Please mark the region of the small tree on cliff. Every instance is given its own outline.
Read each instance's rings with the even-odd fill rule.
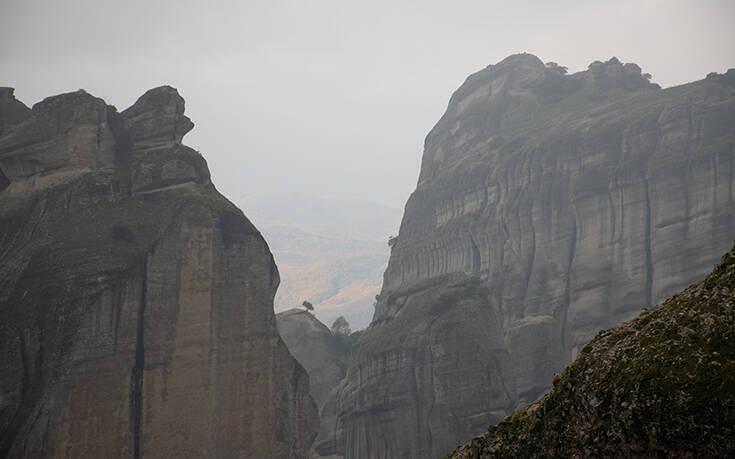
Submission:
[[[332,334],[339,335],[349,336],[351,333],[351,328],[349,323],[343,316],[339,316],[334,322],[331,327]]]
[[[313,311],[314,309],[314,307],[311,302],[310,302],[306,300],[304,302],[303,300],[302,306],[308,311]]]

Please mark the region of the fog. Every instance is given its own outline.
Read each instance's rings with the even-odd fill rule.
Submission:
[[[626,62],[636,62],[664,87],[702,78],[708,73],[734,67],[735,1],[713,1],[518,2],[272,1],[161,1],[3,0],[0,4],[0,85],[15,86],[17,97],[30,105],[46,96],[83,88],[123,110],[148,88],[164,84],[176,86],[187,101],[187,112],[197,126],[185,141],[205,154],[220,191],[236,200],[275,191],[375,201],[398,209],[416,184],[424,136],[441,115],[453,90],[471,73],[510,54],[524,51],[536,54],[544,61],[556,61],[574,71],[584,69],[591,61],[616,56]]]

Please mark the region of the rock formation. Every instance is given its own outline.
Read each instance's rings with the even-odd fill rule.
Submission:
[[[393,248],[373,321],[354,349],[343,387],[330,403],[338,407],[344,438],[343,452],[347,458],[437,458],[547,391],[552,374],[573,359],[598,331],[632,318],[640,311],[703,277],[731,243],[735,228],[735,70],[682,86],[660,89],[634,64],[624,64],[616,59],[591,64],[588,70],[567,76],[563,67],[546,65],[533,55],[514,55],[469,77],[451,98],[447,111],[427,137],[418,185],[407,204],[398,238]]]
[[[0,457],[31,457],[203,457],[282,458],[307,457],[319,422],[306,375],[278,336],[272,302],[280,278],[265,240],[247,218],[213,187],[204,158],[180,141],[194,125],[184,114],[184,102],[175,89],[163,86],[149,91],[123,113],[83,91],[48,98],[29,109],[12,97],[12,90],[0,89],[0,168],[4,182],[0,200]]]
[[[692,286],[653,309],[645,311],[632,321],[600,333],[584,348],[573,364],[554,380],[553,389],[539,401],[522,410],[450,455],[449,459],[492,458],[624,457],[735,457],[735,302],[735,249],[732,249],[704,282]]]
[[[354,340],[361,332],[356,332],[350,336],[334,334],[310,312],[296,308],[276,314],[278,330],[292,354],[306,370],[309,376],[312,395],[320,409],[320,431],[313,444],[314,456],[327,458],[337,457],[343,441],[340,421],[338,417],[335,395],[339,393]]]
[[[319,408],[323,406],[333,388],[339,384],[345,373],[349,349],[342,345],[329,329],[311,313],[299,308],[295,308],[277,314],[276,318],[278,331],[291,353],[295,357],[308,373],[310,381],[311,393]]]
[[[26,105],[14,98],[14,88],[0,87],[0,107],[3,107],[0,111],[0,136],[12,127],[30,116],[31,111]]]

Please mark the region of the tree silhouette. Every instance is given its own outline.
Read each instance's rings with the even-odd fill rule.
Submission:
[[[331,327],[332,334],[339,335],[349,336],[351,333],[351,328],[349,323],[343,316],[339,316],[334,322]]]

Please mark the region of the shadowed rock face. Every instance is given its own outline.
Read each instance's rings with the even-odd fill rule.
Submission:
[[[577,359],[559,376],[555,377],[553,389],[539,401],[516,413],[478,438],[454,451],[448,459],[493,458],[580,457],[732,457],[735,452],[735,348],[732,344],[735,339],[735,250],[731,250],[705,281],[695,284],[651,310],[644,311],[634,320],[598,334],[582,351]]]
[[[559,68],[547,67],[535,55],[514,55],[469,77],[451,98],[447,111],[427,137],[418,186],[407,203],[398,240],[394,246],[373,321],[354,349],[343,387],[334,398],[343,429],[344,453],[347,458],[437,458],[544,392],[552,378],[598,331],[631,318],[644,306],[655,303],[703,277],[731,243],[735,228],[735,71],[665,90],[649,83],[638,66],[617,61],[592,63],[587,71],[567,76]]]
[[[345,347],[340,345],[337,339],[330,330],[312,314],[302,309],[290,309],[276,315],[277,327],[280,334],[290,351],[306,370],[310,378],[311,393],[320,409],[326,401],[331,390],[336,387],[344,376],[348,351]]]
[[[0,168],[8,183],[0,195],[0,416],[0,457],[307,457],[319,422],[305,371],[289,353],[277,333],[272,301],[280,279],[267,244],[246,217],[214,189],[203,157],[179,142],[193,124],[183,115],[184,101],[172,87],[149,90],[134,106],[122,113],[83,91],[48,98],[29,111],[17,108],[21,104],[0,91]]]
[[[312,314],[302,309],[290,309],[276,315],[278,330],[290,351],[306,370],[309,376],[311,393],[320,409],[320,431],[313,444],[313,450],[316,457],[332,458],[336,456],[342,445],[341,428],[337,414],[337,406],[334,395],[340,391],[339,386],[344,377],[352,342],[348,336],[334,334]]]
[[[29,117],[31,113],[31,110],[21,102],[14,98],[14,88],[0,87],[0,136],[12,127]]]

